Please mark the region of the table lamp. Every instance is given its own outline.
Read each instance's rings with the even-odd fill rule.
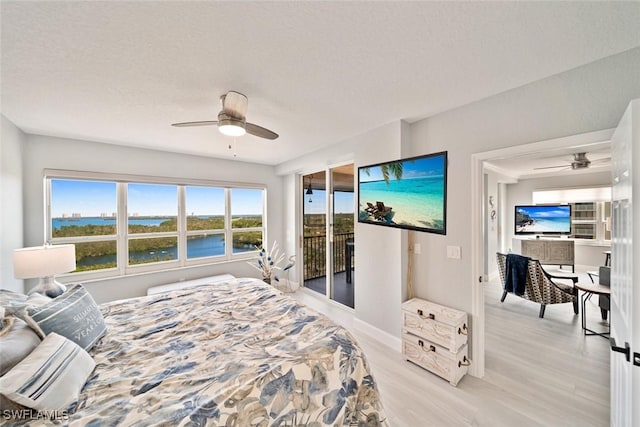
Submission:
[[[75,244],[64,244],[62,245],[48,245],[18,249],[14,250],[13,261],[14,274],[15,278],[19,279],[40,278],[39,283],[29,293],[37,292],[53,298],[61,294],[66,290],[65,286],[54,279],[54,275],[73,271],[76,267],[75,258]]]

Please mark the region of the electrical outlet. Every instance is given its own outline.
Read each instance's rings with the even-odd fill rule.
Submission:
[[[414,253],[417,254],[421,254],[421,244],[417,243],[415,244],[414,245]]]
[[[447,258],[454,259],[461,259],[461,247],[459,246],[447,246]]]

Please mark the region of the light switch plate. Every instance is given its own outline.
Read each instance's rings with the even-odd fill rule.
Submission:
[[[459,246],[447,246],[447,258],[454,259],[461,259],[461,247]]]

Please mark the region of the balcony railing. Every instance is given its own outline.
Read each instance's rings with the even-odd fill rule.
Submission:
[[[326,236],[305,236],[303,240],[304,270],[304,280],[307,280],[316,278],[326,276]],[[333,258],[334,274],[346,271],[346,240],[354,238],[354,233],[342,233],[334,235],[333,248]]]

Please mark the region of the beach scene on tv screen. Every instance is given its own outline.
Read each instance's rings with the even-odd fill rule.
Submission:
[[[359,220],[368,222],[428,229],[439,231],[444,230],[445,171],[445,156],[440,156],[395,161],[375,166],[360,168],[359,173]]]
[[[516,232],[521,233],[541,233],[546,232],[565,233],[569,233],[571,229],[571,225],[570,210],[569,206],[529,206],[525,207],[516,207],[516,213],[515,224]]]

